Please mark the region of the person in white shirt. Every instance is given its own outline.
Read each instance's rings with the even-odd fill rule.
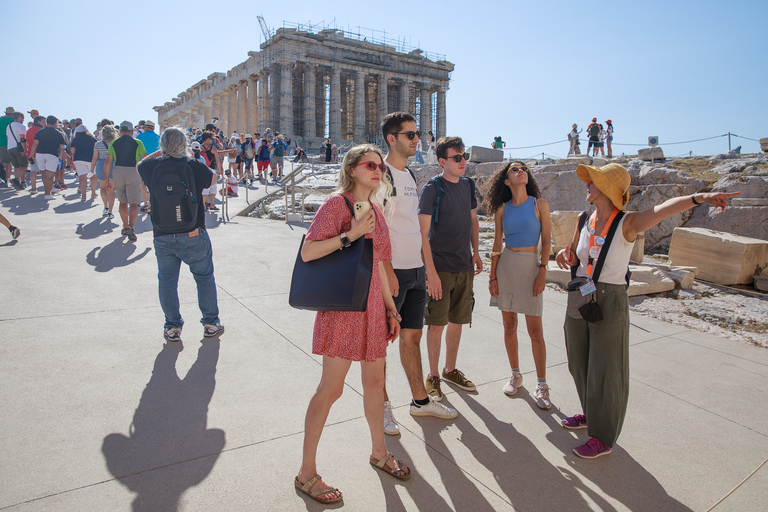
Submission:
[[[427,394],[422,374],[420,343],[424,319],[424,311],[427,297],[425,269],[421,254],[421,235],[417,212],[418,192],[414,175],[406,167],[407,159],[415,154],[419,140],[415,118],[407,112],[393,112],[384,117],[382,124],[382,134],[388,146],[388,152],[385,162],[388,167],[387,177],[391,179],[393,192],[384,205],[384,216],[389,228],[392,251],[392,262],[384,262],[389,286],[399,313],[402,318],[399,344],[401,361],[410,385],[412,397],[410,412],[413,416],[432,416],[448,419],[455,418],[458,414],[455,410],[442,405]],[[385,433],[392,435],[399,433],[399,427],[393,416],[385,385],[385,412],[384,427]]]
[[[24,114],[20,112],[13,112],[12,116],[14,120],[6,129],[6,135],[8,142],[8,152],[10,156],[10,162],[14,172],[14,177],[9,180],[12,185],[18,190],[22,190],[26,187],[25,182],[25,175],[28,164],[27,156],[26,135],[26,128],[23,123],[24,119]]]

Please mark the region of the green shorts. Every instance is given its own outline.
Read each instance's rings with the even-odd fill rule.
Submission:
[[[10,155],[7,147],[0,147],[0,163],[5,164],[11,164]]]
[[[474,276],[474,271],[458,272],[438,272],[442,287],[442,297],[439,301],[428,297],[425,312],[425,325],[445,326],[449,322],[455,324],[467,324],[471,323],[474,304],[473,286]]]
[[[26,158],[26,153],[19,152],[18,148],[12,148],[8,150],[10,161],[13,168],[28,168],[28,162]]]

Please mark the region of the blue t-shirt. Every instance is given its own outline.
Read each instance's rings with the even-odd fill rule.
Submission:
[[[441,178],[444,194],[441,201],[438,220],[429,239],[434,264],[437,271],[446,272],[460,272],[473,271],[471,242],[472,230],[472,220],[471,211],[477,208],[477,199],[472,193],[472,186],[468,177],[462,177],[458,183],[453,183]],[[436,189],[431,179],[423,188],[419,199],[418,214],[432,215],[436,194]]]
[[[141,141],[144,145],[147,154],[151,154],[159,149],[159,144],[160,136],[152,130],[146,130],[138,135],[136,138]]]
[[[70,147],[75,149],[74,161],[85,161],[90,162],[93,157],[93,152],[96,139],[85,134],[85,133],[75,134],[75,136],[70,143]]]

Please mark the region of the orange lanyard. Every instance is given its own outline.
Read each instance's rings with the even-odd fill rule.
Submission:
[[[595,226],[597,213],[596,211],[591,220],[590,228],[589,247],[588,252],[589,256],[587,270],[586,269],[587,277],[591,280],[593,269],[593,261],[596,261],[599,256],[599,252],[605,242],[605,237],[611,225],[619,210],[615,207],[605,225],[601,234],[596,241],[595,232]],[[596,252],[597,256],[593,256],[593,246],[598,248]]]

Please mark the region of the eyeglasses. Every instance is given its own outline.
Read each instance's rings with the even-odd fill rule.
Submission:
[[[529,169],[528,166],[523,165],[522,167],[514,166],[510,167],[508,171],[508,174],[518,174],[522,172],[527,173]]]
[[[446,160],[452,159],[455,163],[460,163],[463,159],[468,161],[470,157],[470,153],[466,153],[462,154],[459,154],[448,157],[446,157]]]
[[[376,164],[376,163],[372,161],[367,161],[369,162],[361,162],[356,164],[356,166],[365,165],[366,165],[366,168],[370,171],[374,171],[377,169],[384,173],[387,168],[386,164],[380,163],[382,164]]]
[[[417,132],[413,131],[410,131],[406,132],[399,132],[395,135],[407,135],[405,136],[409,139],[407,140],[413,140],[416,136],[417,138]]]

